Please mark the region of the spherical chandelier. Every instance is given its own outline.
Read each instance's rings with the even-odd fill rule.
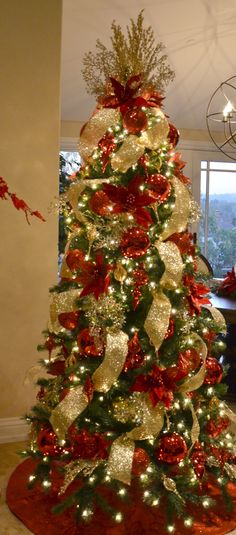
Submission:
[[[207,128],[210,136],[213,142],[219,150],[231,159],[236,160],[236,83],[236,76],[229,78],[220,84],[214,92],[209,102],[206,115]]]

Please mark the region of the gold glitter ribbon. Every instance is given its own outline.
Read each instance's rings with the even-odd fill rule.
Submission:
[[[81,292],[79,289],[69,290],[64,292],[51,294],[50,313],[49,326],[48,324],[49,331],[52,331],[56,333],[60,332],[62,328],[58,320],[58,315],[62,313],[72,312],[78,310],[78,305],[77,307],[76,301],[79,297]]]
[[[144,146],[138,145],[138,137],[131,134],[126,138],[121,146],[116,153],[114,153],[111,159],[111,164],[114,170],[117,170],[122,172],[126,172],[132,165],[136,164],[137,160],[143,155],[144,151]]]
[[[162,276],[160,282],[161,286],[170,289],[175,289],[180,282],[182,278],[183,264],[181,255],[179,249],[176,244],[170,241],[164,242],[156,242],[155,246],[157,249],[161,259],[164,262],[165,268],[164,274]]]
[[[135,447],[135,442],[124,435],[122,435],[112,443],[107,466],[107,472],[109,476],[126,484],[131,485],[131,475],[133,459]]]
[[[167,239],[170,235],[186,230],[187,225],[190,212],[191,205],[191,201],[190,194],[186,186],[177,178],[173,176],[172,182],[174,187],[175,199],[175,203],[172,214],[169,219],[165,222],[163,231],[160,237],[163,241]]]
[[[193,406],[191,402],[190,408],[192,415],[192,421],[193,419],[192,426],[190,436],[191,437],[192,445],[194,445],[197,440],[198,442],[200,431],[200,426],[198,420],[197,415]]]
[[[138,139],[138,144],[148,149],[155,150],[159,148],[167,138],[169,130],[169,125],[167,120],[165,116],[162,111],[158,108],[152,108],[152,115],[156,116],[156,124],[146,130],[142,132],[141,136]]]
[[[178,391],[181,392],[189,392],[198,389],[203,383],[205,377],[206,363],[207,351],[207,347],[205,343],[200,336],[196,333],[192,333],[191,336],[192,341],[194,346],[199,346],[198,350],[200,355],[203,362],[203,363],[198,372],[193,376],[185,380],[179,388]]]
[[[67,196],[68,202],[69,202],[76,217],[79,221],[85,224],[87,222],[87,218],[84,215],[79,209],[78,204],[78,200],[81,195],[86,187],[93,189],[93,186],[98,186],[111,181],[112,177],[110,178],[93,179],[81,180],[72,184],[71,185],[68,191]]]
[[[152,438],[157,436],[160,432],[163,426],[164,422],[164,406],[159,403],[154,407],[153,406],[150,399],[147,394],[144,399],[143,406],[143,420],[142,424],[126,434],[127,437],[133,440],[144,440]]]
[[[78,146],[78,150],[82,158],[85,160],[92,154],[93,150],[97,147],[98,143],[103,136],[109,128],[119,122],[120,117],[120,113],[118,110],[110,108],[103,108],[96,112],[87,123],[84,128],[81,134]]]
[[[80,474],[82,471],[84,476],[90,476],[97,467],[101,464],[102,460],[83,460],[79,459],[69,463],[65,468],[65,476],[63,484],[60,489],[59,494],[59,495],[63,494],[71,483],[77,476],[79,474]]]
[[[126,358],[128,351],[128,342],[129,338],[127,334],[122,331],[115,333],[107,333],[106,348],[105,355],[103,361],[100,366],[96,369],[92,377],[93,384],[96,391],[103,392],[108,392],[112,385],[118,378],[123,368]]]
[[[226,334],[227,330],[226,322],[224,317],[220,311],[214,307],[209,305],[204,305],[203,308],[206,308],[211,314],[213,319],[217,325],[221,328],[221,332],[224,334]]]
[[[148,335],[151,342],[154,346],[156,351],[158,350],[164,338],[169,325],[169,321],[171,310],[171,304],[169,300],[162,291],[159,291],[154,294],[153,300],[145,321],[144,323],[144,327]]]
[[[84,392],[84,385],[79,385],[79,386],[71,390],[66,396],[55,408],[52,412],[49,420],[59,440],[64,440],[66,432],[75,419],[80,414],[84,411],[88,404],[88,400],[87,396]]]
[[[154,150],[160,147],[163,142],[167,138],[169,130],[169,124],[162,111],[157,108],[153,108],[152,114],[156,116],[156,124],[144,131],[142,133],[140,137],[131,134],[126,138],[121,146],[111,159],[111,164],[114,169],[125,173],[132,165],[136,164],[137,160],[142,156],[146,148]]]
[[[126,434],[121,436],[113,442],[109,456],[107,469],[110,476],[130,486],[131,480],[133,457],[135,448],[135,440],[144,440],[156,437],[160,432],[164,423],[164,407],[160,404],[153,408],[150,398],[146,395],[144,399],[142,408],[143,412],[143,420],[142,424]]]
[[[224,405],[223,410],[225,415],[229,418],[231,422],[236,423],[236,415],[228,406],[224,401]]]

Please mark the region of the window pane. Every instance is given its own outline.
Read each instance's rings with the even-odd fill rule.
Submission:
[[[217,170],[236,171],[236,163],[232,162],[215,162],[211,161],[210,164],[210,170]]]
[[[207,167],[207,161],[201,161],[201,169],[206,169]]]
[[[209,171],[209,206],[206,206],[206,177],[203,171],[201,173],[201,208],[203,215],[200,225],[200,232],[199,243],[202,253],[206,255],[213,269],[215,277],[223,278],[236,262],[236,173],[225,170],[221,172],[217,171]],[[223,162],[210,162],[210,169],[217,163],[221,169],[227,164]],[[205,243],[205,226],[207,222],[208,217],[208,228],[207,243]],[[229,164],[230,166],[234,165],[236,169],[236,164]]]

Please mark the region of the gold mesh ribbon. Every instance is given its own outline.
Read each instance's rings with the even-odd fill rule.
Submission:
[[[99,141],[107,131],[109,127],[113,126],[119,121],[120,117],[120,113],[118,110],[110,108],[103,108],[94,114],[85,126],[81,134],[78,146],[78,150],[82,158],[85,160],[90,156],[98,144]]]
[[[60,489],[59,494],[59,495],[63,494],[71,483],[77,476],[79,474],[80,474],[82,471],[84,476],[90,476],[100,463],[101,465],[102,460],[83,460],[79,459],[69,463],[65,468],[65,476],[63,484]]]
[[[137,160],[141,157],[144,152],[144,146],[138,145],[138,137],[131,134],[126,138],[121,146],[116,153],[112,156],[111,160],[111,164],[114,170],[117,170],[122,172],[126,172],[132,165],[136,164]]]
[[[92,377],[93,384],[96,391],[103,392],[108,392],[112,385],[118,378],[123,368],[128,351],[128,342],[129,338],[127,334],[122,331],[115,333],[107,333],[106,349],[105,354],[103,361],[100,366],[96,369]]]
[[[126,484],[130,485],[131,481],[131,475],[133,459],[134,452],[135,446],[135,442],[123,435],[116,439],[113,443],[110,452],[107,466],[108,474],[114,479],[116,479]]]
[[[200,426],[198,420],[197,415],[193,406],[191,402],[190,408],[192,415],[192,426],[190,435],[192,443],[193,446],[197,440],[198,442],[200,431]]]
[[[226,334],[227,330],[226,322],[224,317],[220,311],[214,307],[209,305],[204,305],[203,307],[207,309],[211,314],[213,319],[217,325],[221,328],[221,332],[224,334]]]
[[[175,204],[172,213],[170,217],[166,222],[164,228],[160,237],[163,241],[167,239],[172,234],[186,230],[187,225],[190,212],[191,205],[191,201],[190,194],[186,186],[177,178],[173,176],[172,182],[174,187],[175,199]]]
[[[229,418],[231,422],[236,423],[236,415],[232,410],[232,408],[231,410],[225,402],[224,401],[224,405],[223,410],[225,415]]]
[[[124,483],[130,485],[131,481],[132,466],[135,447],[135,440],[146,440],[157,436],[160,432],[164,423],[164,406],[159,404],[155,407],[153,407],[149,397],[150,396],[145,395],[142,408],[143,410],[143,420],[142,424],[126,434],[121,436],[113,442],[109,456],[107,470],[108,468],[108,473],[111,477]]]
[[[182,277],[183,265],[182,258],[179,249],[176,244],[170,241],[164,242],[156,242],[155,245],[158,251],[162,261],[164,262],[165,268],[164,274],[162,276],[160,282],[161,286],[169,289],[173,289],[177,287],[180,282]]]
[[[193,342],[195,347],[198,346],[198,350],[200,355],[203,362],[198,372],[193,376],[189,378],[187,378],[179,388],[178,391],[181,392],[189,392],[198,389],[203,383],[205,377],[206,367],[207,347],[205,343],[200,336],[196,333],[192,333],[191,338]]]
[[[158,350],[164,338],[169,325],[169,321],[171,310],[171,304],[168,298],[165,296],[163,292],[159,291],[154,294],[153,300],[145,321],[144,323],[144,327],[148,335],[151,342],[154,346],[156,351]]]
[[[66,432],[77,416],[84,411],[88,404],[88,399],[84,391],[83,384],[71,390],[66,396],[55,408],[52,412],[49,420],[59,440],[64,440]]]
[[[78,204],[78,200],[81,195],[86,187],[92,188],[93,190],[93,186],[101,185],[104,183],[111,182],[112,178],[104,178],[99,179],[93,179],[81,180],[78,182],[71,184],[71,185],[68,191],[67,196],[68,202],[69,202],[76,217],[80,222],[85,223],[87,222],[87,218],[84,215],[79,209]]]
[[[167,138],[169,130],[169,125],[167,120],[165,116],[162,111],[158,108],[152,108],[152,115],[155,115],[157,120],[156,124],[146,130],[142,132],[141,136],[138,139],[138,144],[149,149],[154,150],[158,149],[163,143]]]
[[[143,420],[140,426],[135,428],[131,431],[127,433],[127,437],[133,440],[144,440],[152,438],[157,436],[160,432],[163,426],[164,422],[164,406],[159,403],[154,407],[153,406],[150,399],[147,394],[144,399],[143,406]]]
[[[76,289],[72,289],[74,290],[69,290],[64,292],[51,294],[50,312],[49,325],[48,324],[49,331],[54,331],[52,332],[58,333],[62,328],[58,320],[58,315],[61,313],[65,313],[74,311],[78,310],[78,306],[76,302],[80,295],[80,290]]]

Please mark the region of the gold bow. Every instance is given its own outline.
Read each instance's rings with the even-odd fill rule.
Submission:
[[[92,377],[93,384],[96,391],[103,392],[108,392],[113,384],[118,378],[123,368],[126,358],[128,351],[128,342],[129,338],[127,334],[122,331],[114,333],[107,333],[106,349],[104,358],[101,364],[95,371]]]
[[[169,289],[173,289],[177,287],[180,282],[182,278],[183,266],[182,258],[179,249],[176,244],[170,241],[164,242],[156,242],[155,246],[157,249],[161,259],[164,262],[165,268],[164,274],[162,276],[160,282],[161,286]]]

